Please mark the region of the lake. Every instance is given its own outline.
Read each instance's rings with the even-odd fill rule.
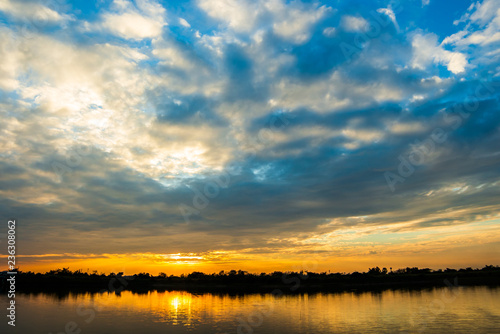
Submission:
[[[64,296],[53,294],[16,294],[17,313],[15,330],[7,325],[6,310],[8,299],[2,294],[0,301],[3,312],[0,328],[2,333],[88,333],[92,334],[117,333],[337,333],[500,333],[500,288],[478,287],[437,288],[417,290],[387,290],[379,292],[350,292],[283,295],[279,297],[269,294],[246,294],[238,295],[203,293],[197,294],[181,291],[160,292],[152,291],[141,294],[124,291],[119,295],[112,293],[90,294],[71,294]]]

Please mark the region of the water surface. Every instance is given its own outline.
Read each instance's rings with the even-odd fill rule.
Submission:
[[[8,325],[4,314],[0,325],[1,333],[89,333],[93,334],[116,333],[283,333],[291,334],[306,333],[500,333],[500,288],[476,287],[459,287],[455,288],[436,288],[424,290],[388,290],[380,292],[353,292],[286,295],[279,297],[267,294],[229,295],[205,293],[195,294],[180,291],[164,292],[153,291],[142,294],[125,291],[118,295],[113,293],[56,295],[52,294],[16,294],[17,318],[15,331]],[[5,310],[8,300],[3,294],[0,298],[1,309]]]

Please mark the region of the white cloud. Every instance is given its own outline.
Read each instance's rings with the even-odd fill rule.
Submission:
[[[415,134],[424,132],[427,128],[420,122],[399,122],[391,125],[389,129],[391,133],[398,134],[404,134],[402,135],[411,134]],[[425,99],[424,98],[424,97],[420,95],[414,95],[412,99],[416,101]]]
[[[412,63],[412,67],[424,70],[433,63],[445,65],[450,72],[456,74],[464,72],[468,62],[466,56],[459,52],[453,52],[445,50],[442,46],[438,45],[437,36],[434,34],[429,34],[425,35],[417,34],[412,39],[413,54]]]
[[[161,34],[163,24],[156,22],[136,13],[123,13],[125,14],[115,15],[111,14],[106,16],[104,19],[103,27],[107,28],[113,33],[122,37],[130,39],[139,39],[156,37]]]
[[[179,18],[179,23],[183,26],[189,28],[192,26],[183,18]]]
[[[274,14],[275,22],[273,25],[273,31],[276,35],[293,42],[300,45],[310,39],[310,30],[311,26],[326,15],[330,11],[330,7],[323,6],[316,8],[307,8],[302,4],[298,2],[286,5],[277,1],[269,3],[267,7]]]
[[[430,4],[430,0],[422,0],[422,7],[426,6]]]
[[[388,8],[381,8],[376,10],[378,11],[376,12],[381,13],[389,17],[393,23],[397,31],[399,32],[399,26],[397,22],[395,14],[392,9]]]
[[[457,33],[447,37],[443,40],[442,45],[453,44],[459,43],[467,34],[468,32],[464,30]]]
[[[41,4],[36,2],[22,2],[7,0],[2,0],[0,3],[0,10],[9,14],[16,17],[21,18],[30,22],[36,22],[38,25],[40,22],[55,23],[59,23],[70,20],[72,19],[69,15],[61,14],[57,11]],[[51,2],[51,4],[55,4],[57,2]]]
[[[448,70],[456,74],[464,72],[466,67],[468,64],[466,56],[458,52],[456,52],[442,51],[441,61],[442,61],[448,64],[447,65]]]
[[[291,110],[305,107],[318,113],[333,113],[346,108],[364,108],[374,104],[382,103],[392,101],[400,101],[404,96],[404,92],[403,88],[390,83],[380,82],[361,82],[349,80],[349,78],[336,71],[329,77],[318,81],[305,83],[293,80],[284,79],[277,83],[274,89],[274,95],[273,102],[277,105],[286,109]]]
[[[500,41],[500,1],[496,0],[485,0],[482,4],[477,3],[469,7],[468,12],[459,20],[455,22],[458,23],[463,22],[467,23],[465,29],[448,37],[443,41],[442,45],[454,45],[462,47],[466,47],[472,45],[479,45],[486,46],[495,42]],[[474,25],[479,27],[481,29],[473,30]]]
[[[294,43],[300,44],[306,42],[310,37],[312,25],[325,16],[332,9],[325,6],[309,5],[299,2],[294,2],[286,4],[281,0],[262,1],[234,0],[199,0],[198,4],[208,15],[227,24],[227,26],[237,32],[245,32],[249,33],[256,32],[262,27],[256,27],[259,20],[267,14],[267,19],[270,19],[273,32],[277,35]]]
[[[349,32],[362,32],[367,30],[368,28],[368,23],[364,18],[355,16],[354,16],[347,15],[343,16],[341,21],[341,25],[343,29]]]
[[[167,45],[164,45],[159,48],[153,49],[153,55],[154,55],[162,60],[162,64],[176,68],[184,69],[185,70],[189,70],[194,68],[194,64],[191,62],[189,60],[183,52],[176,47]]]
[[[442,45],[468,55],[469,61],[472,67],[482,66],[488,64],[493,65],[500,60],[500,56],[497,52],[500,44],[500,0],[485,0],[481,3],[477,2],[470,6],[466,13],[458,20],[454,22],[456,25],[463,24],[465,25],[463,29],[452,35],[447,37],[443,40]]]
[[[499,15],[500,4],[498,0],[484,0],[481,4],[477,3],[473,8],[472,5],[469,9],[471,12],[474,8],[476,10],[470,14],[470,21],[478,23],[484,26],[486,24]]]
[[[164,25],[166,25],[165,18],[165,9],[160,5],[154,1],[142,0],[135,1],[135,6],[132,2],[124,0],[115,0],[113,3],[116,12],[110,12],[106,13],[102,16],[102,20],[100,27],[109,31],[113,34],[128,39],[133,39],[138,40],[146,38],[154,38],[160,36]]]
[[[328,27],[323,30],[323,35],[327,37],[333,37],[335,35],[336,31],[337,30],[333,27]]]
[[[363,142],[371,142],[380,140],[384,137],[385,133],[383,131],[373,130],[366,130],[346,127],[342,130],[342,134],[346,137],[353,140]]]
[[[18,86],[18,76],[20,73],[22,66],[22,54],[17,49],[14,37],[11,31],[0,26],[0,59],[2,60],[0,63],[0,88],[9,91],[15,90]]]
[[[16,58],[0,64],[0,87],[16,88],[20,97],[18,103],[32,106],[25,112],[30,114],[30,124],[45,128],[44,132],[37,132],[36,136],[46,136],[40,140],[34,137],[32,128],[13,119],[11,124],[5,124],[5,128],[13,131],[20,140],[8,144],[9,151],[21,154],[30,148],[23,148],[23,138],[29,137],[57,150],[64,155],[77,145],[84,143],[107,153],[114,163],[125,165],[137,172],[157,180],[175,176],[177,181],[188,175],[194,175],[219,168],[226,162],[228,146],[220,147],[219,129],[213,128],[208,124],[197,125],[189,124],[179,125],[157,122],[156,113],[148,109],[147,93],[151,94],[159,87],[165,87],[175,95],[175,89],[193,89],[187,84],[180,83],[175,78],[156,76],[136,63],[148,57],[137,49],[106,44],[80,46],[62,42],[40,34],[24,42],[22,50],[12,50],[8,44],[9,54]],[[27,73],[19,84],[16,79],[19,71],[15,69],[15,63],[21,60]],[[176,50],[163,51],[174,62],[183,58]],[[1,44],[10,41],[0,28]],[[42,159],[37,154],[32,154],[29,159]],[[167,94],[163,94],[162,99],[167,100],[172,98]],[[141,147],[141,153],[133,151],[133,147]],[[18,115],[24,111],[16,108]],[[217,86],[213,79],[210,86]],[[197,89],[205,88],[201,83]],[[32,113],[34,106],[37,111]]]
[[[252,30],[256,21],[257,17],[262,10],[259,2],[248,1],[242,0],[243,1],[231,0],[199,0],[198,3],[199,7],[205,11],[210,16],[214,18],[227,23],[230,28],[240,32],[248,32]]]

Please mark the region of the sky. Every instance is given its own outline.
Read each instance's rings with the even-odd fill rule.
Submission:
[[[239,269],[255,272],[298,270],[344,272],[365,271],[370,267],[400,267],[458,268],[500,264],[500,74],[500,1],[425,0],[321,1],[247,0],[137,1],[0,0],[0,200],[3,270],[7,263],[6,238],[8,219],[16,219],[17,263],[21,270],[42,272],[63,267],[103,272],[142,272],[175,274]]]

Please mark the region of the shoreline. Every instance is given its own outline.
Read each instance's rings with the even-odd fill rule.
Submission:
[[[17,293],[66,293],[105,292],[118,293],[122,291],[142,292],[155,291],[183,291],[199,293],[273,293],[277,291],[282,294],[360,291],[360,292],[402,289],[417,290],[428,288],[471,286],[500,286],[500,268],[495,267],[491,270],[481,270],[446,272],[435,272],[399,274],[392,273],[375,275],[366,273],[340,274],[292,273],[271,274],[263,276],[249,274],[228,276],[200,275],[196,277],[147,277],[139,275],[129,276],[112,276],[92,275],[72,276],[24,273],[17,273]],[[6,294],[6,277],[1,279],[0,293]]]

